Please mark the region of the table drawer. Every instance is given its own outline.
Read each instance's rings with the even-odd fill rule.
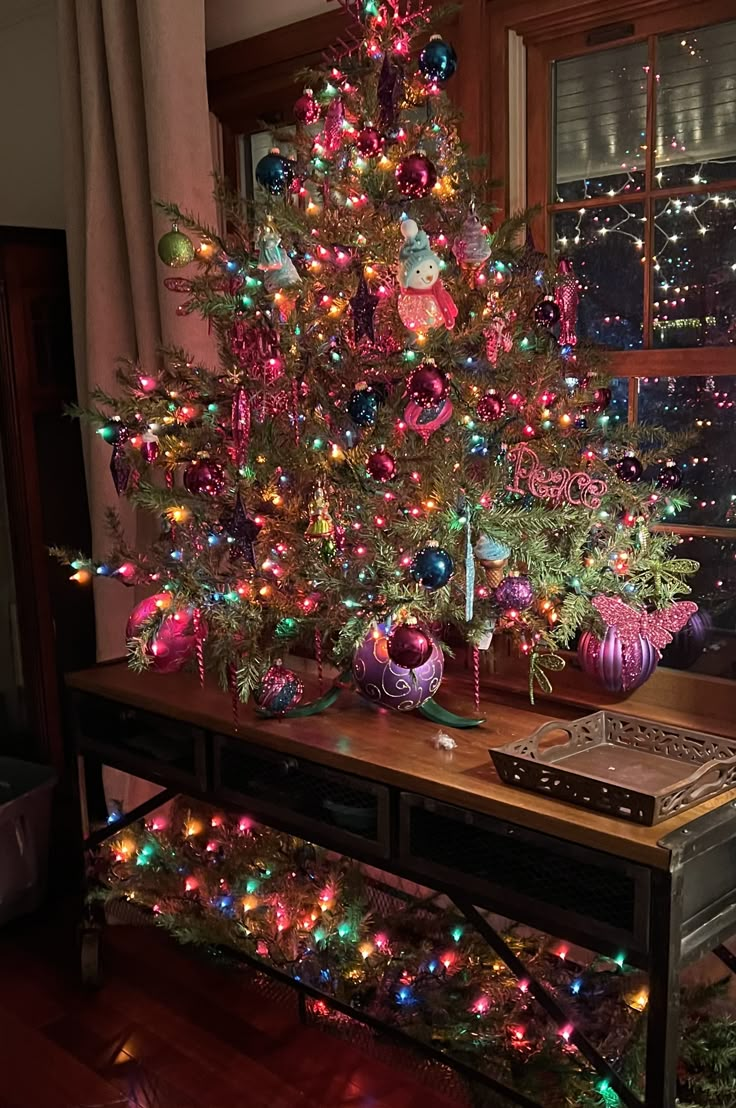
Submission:
[[[275,826],[344,852],[385,858],[389,857],[389,790],[385,786],[314,763],[259,747],[244,739],[214,736],[214,787],[216,795],[228,802],[245,805],[247,811],[267,822],[273,819]]]
[[[98,697],[79,694],[75,703],[79,745],[84,751],[96,754],[107,764],[156,782],[204,792],[206,785],[205,731],[195,726]]]
[[[649,876],[646,868],[630,864],[608,854],[572,844],[494,818],[409,793],[400,794],[400,856],[402,864],[414,874],[473,898],[474,903],[503,915],[605,953],[623,951],[630,959],[633,952],[646,953],[648,934]]]

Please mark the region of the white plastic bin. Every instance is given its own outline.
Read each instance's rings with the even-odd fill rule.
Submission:
[[[50,768],[6,757],[0,757],[0,925],[17,916],[34,910],[42,901],[46,883],[52,791],[55,784],[55,776]]]

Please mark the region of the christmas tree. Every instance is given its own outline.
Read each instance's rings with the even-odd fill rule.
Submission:
[[[89,414],[112,449],[111,469],[117,492],[161,521],[160,537],[148,550],[131,550],[113,512],[111,553],[104,564],[73,556],[76,580],[100,574],[156,589],[132,614],[128,630],[131,665],[169,673],[194,659],[243,700],[253,691],[262,710],[291,710],[303,693],[301,680],[276,661],[285,651],[304,646],[353,676],[363,694],[400,710],[433,703],[448,648],[465,642],[482,650],[496,633],[507,632],[529,660],[531,682],[549,688],[548,674],[581,634],[582,665],[607,685],[625,691],[649,677],[669,636],[695,609],[677,601],[697,564],[669,556],[674,539],[650,525],[670,518],[686,503],[665,465],[678,445],[654,427],[620,426],[608,410],[612,396],[595,352],[576,342],[579,287],[569,259],[549,260],[534,249],[523,213],[505,222],[484,203],[488,182],[461,146],[458,120],[444,89],[459,65],[453,46],[432,31],[423,0],[343,0],[352,26],[295,104],[294,159],[273,150],[257,164],[255,203],[245,204],[217,189],[227,231],[204,225],[172,203],[161,206],[173,225],[158,243],[161,260],[181,273],[164,280],[183,313],[198,312],[218,338],[220,365],[194,365],[183,350],[165,350],[160,365],[121,368],[119,396],[94,393]],[[662,480],[642,481],[643,468],[653,464]]]

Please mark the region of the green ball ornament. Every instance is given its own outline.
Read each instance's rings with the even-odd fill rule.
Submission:
[[[181,268],[191,263],[195,257],[194,245],[189,237],[174,226],[171,230],[162,236],[158,244],[158,254],[162,262],[171,268]]]

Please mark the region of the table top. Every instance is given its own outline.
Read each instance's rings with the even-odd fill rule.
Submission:
[[[487,721],[478,728],[450,732],[458,745],[451,751],[437,749],[433,742],[438,726],[416,715],[378,708],[346,690],[335,705],[318,716],[293,719],[260,719],[248,704],[241,707],[237,730],[234,723],[230,697],[210,681],[201,688],[194,674],[182,673],[164,676],[131,671],[125,662],[115,662],[67,675],[67,686],[229,735],[275,750],[486,814],[653,867],[668,868],[669,852],[659,841],[680,827],[736,798],[734,789],[653,827],[644,827],[501,784],[487,751],[527,735],[552,718],[568,719],[585,713],[563,705],[551,716],[549,706],[533,708],[524,698],[495,691],[484,693],[480,713]],[[473,714],[470,682],[455,676],[441,688],[439,699],[444,706],[464,715]],[[307,683],[307,696],[317,694]]]

